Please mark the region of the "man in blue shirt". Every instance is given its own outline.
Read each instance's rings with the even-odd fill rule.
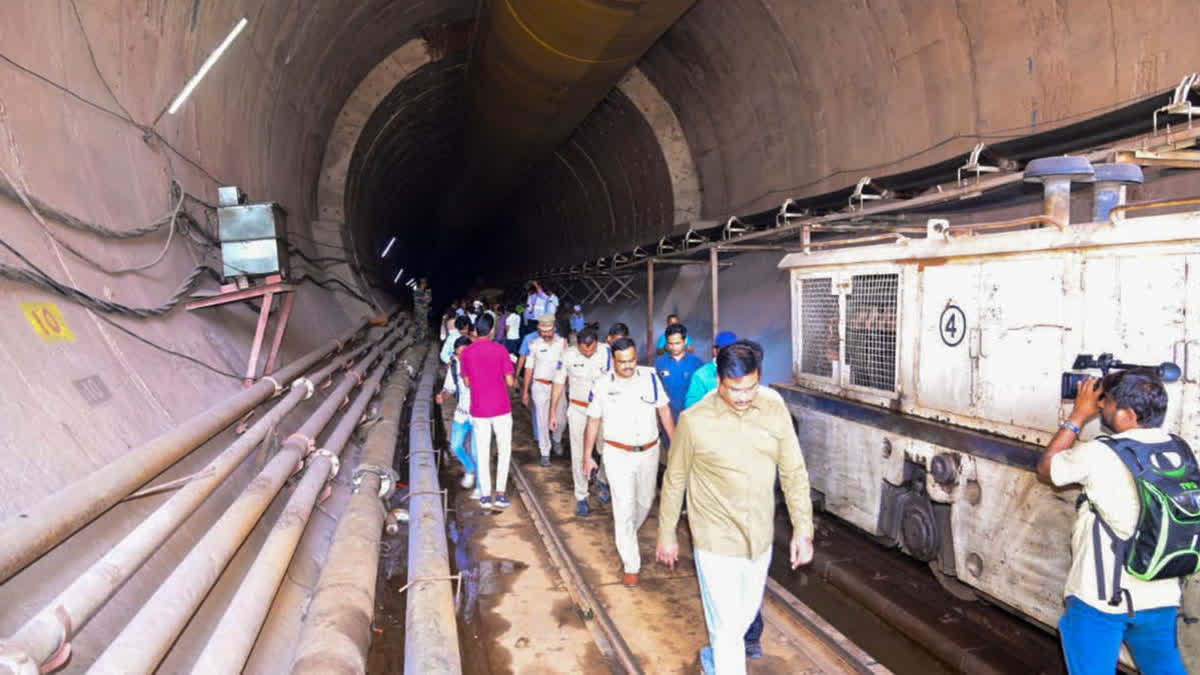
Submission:
[[[573,312],[570,317],[570,327],[572,332],[577,333],[581,332],[585,326],[585,320],[581,310],[581,306],[577,304],[573,306]]]
[[[444,341],[439,355],[442,363],[449,365],[453,356],[455,355],[454,344],[461,337],[469,337],[471,322],[466,316],[461,315],[455,317],[454,325],[456,330],[448,334]]]
[[[706,363],[693,374],[687,392],[684,408],[685,410],[701,400],[708,393],[718,387],[718,381],[716,367],[716,357],[719,350],[724,347],[737,341],[737,335],[730,331],[722,331],[715,337],[712,352],[713,359]]]
[[[516,371],[519,377],[524,377],[525,372],[524,367],[529,356],[532,342],[540,336],[536,331],[525,335],[518,350],[518,360],[516,366]],[[538,435],[537,417],[533,410],[533,405],[528,406],[531,413],[532,425],[532,432],[535,439]],[[523,390],[524,384],[518,383]]]
[[[673,418],[677,421],[680,414],[683,410],[687,392],[693,373],[704,364],[698,357],[687,352],[687,329],[682,323],[676,323],[669,326],[666,331],[666,353],[658,357],[655,363],[655,368],[663,384],[670,401],[670,407]]]
[[[656,344],[656,353],[661,356],[667,352],[667,334],[665,330],[659,337]],[[675,314],[670,314],[667,318],[667,327],[681,323],[679,316]],[[688,336],[685,342],[687,353],[693,353],[693,343],[692,338]]]

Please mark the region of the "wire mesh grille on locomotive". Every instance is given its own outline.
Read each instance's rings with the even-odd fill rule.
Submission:
[[[833,377],[833,363],[840,359],[838,326],[839,314],[839,297],[832,294],[832,279],[828,277],[804,279],[801,282],[801,328],[802,336],[801,372],[824,377]]]
[[[801,336],[802,342],[800,371],[806,374],[839,379],[841,383],[885,391],[896,391],[896,334],[898,291],[898,274],[853,274],[845,300],[844,326],[839,326],[842,295],[834,294],[834,281],[830,276],[801,279]],[[846,367],[835,375],[835,364],[844,357]]]
[[[852,276],[851,291],[846,300],[845,358],[850,369],[847,383],[886,391],[895,391],[896,315],[898,295],[898,274],[870,274]]]

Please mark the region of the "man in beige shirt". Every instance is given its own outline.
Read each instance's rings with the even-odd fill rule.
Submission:
[[[588,419],[587,414],[592,398],[592,385],[596,379],[609,373],[611,358],[607,346],[600,343],[594,328],[584,327],[578,332],[575,346],[569,347],[554,374],[550,409],[557,409],[564,399],[569,403],[566,419],[570,436],[574,496],[577,502],[576,515],[586,516],[590,514],[588,478],[584,472],[584,440]],[[549,423],[552,431],[562,424],[561,420],[553,417]]]
[[[697,572],[711,645],[700,651],[705,672],[738,675],[746,672],[743,636],[761,605],[772,549],[775,511],[774,484],[778,473],[793,528],[789,557],[793,568],[811,561],[813,553],[812,507],[807,472],[788,408],[777,392],[760,386],[763,351],[754,341],[740,340],[720,350],[717,359],[718,388],[682,414],[672,444],[661,492],[657,559],[673,567],[680,553],[676,533],[685,487]]]
[[[613,371],[595,379],[592,388],[592,399],[587,410],[588,421],[584,444],[584,476],[590,476],[597,466],[591,454],[603,424],[605,449],[601,456],[610,484],[616,546],[624,567],[623,584],[628,587],[637,587],[641,561],[637,533],[652,508],[661,447],[658,424],[661,423],[669,439],[673,438],[674,426],[669,407],[669,400],[662,383],[652,368],[637,365],[636,343],[624,336],[612,343]]]

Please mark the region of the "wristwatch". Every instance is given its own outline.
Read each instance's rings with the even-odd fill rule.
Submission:
[[[1068,429],[1074,433],[1074,434],[1079,435],[1081,431],[1080,427],[1076,425],[1069,420],[1064,420],[1059,427]]]

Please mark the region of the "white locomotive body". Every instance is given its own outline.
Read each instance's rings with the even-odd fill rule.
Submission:
[[[935,570],[1046,626],[1053,627],[1060,616],[1077,490],[1054,490],[1038,481],[1034,471],[1040,452],[1071,408],[1060,396],[1060,379],[1079,353],[1112,353],[1125,362],[1154,364],[1174,360],[1184,371],[1179,381],[1167,385],[1170,405],[1165,426],[1200,449],[1200,213],[1192,212],[1069,226],[982,232],[930,228],[929,237],[789,254],[779,265],[791,273],[794,384],[778,387],[794,413],[812,484],[828,512],[928,563]],[[1180,625],[1180,641],[1190,668],[1200,669],[1200,626]],[[1200,591],[1192,584],[1185,593],[1184,612],[1200,612]],[[1081,434],[1087,439],[1100,433],[1095,422]]]

